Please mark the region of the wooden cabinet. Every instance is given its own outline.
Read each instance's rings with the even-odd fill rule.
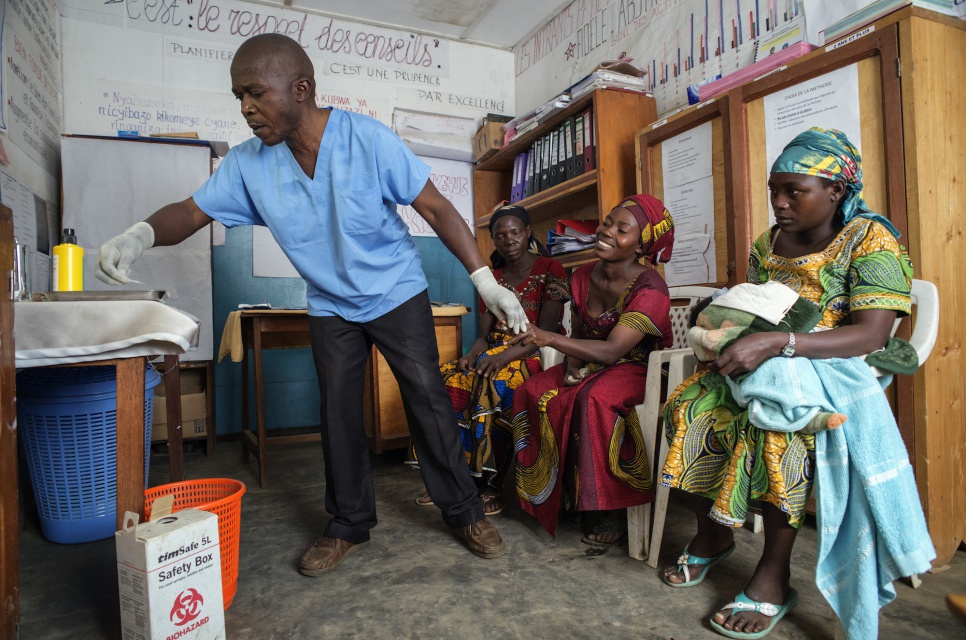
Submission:
[[[475,217],[478,243],[482,254],[487,257],[494,249],[487,230],[491,211],[503,200],[509,199],[514,158],[531,147],[536,140],[558,128],[569,117],[578,116],[588,108],[593,108],[594,138],[596,145],[596,168],[515,203],[526,208],[531,217],[534,233],[542,241],[546,241],[548,229],[553,229],[560,218],[583,219],[601,219],[626,196],[636,193],[634,134],[656,118],[656,108],[652,96],[613,90],[597,90],[572,103],[476,166],[474,176]],[[591,249],[558,257],[564,265],[570,267],[592,259]]]
[[[14,323],[14,307],[12,286],[13,250],[13,222],[11,209],[0,205],[0,638],[16,638],[19,619],[19,513],[15,390],[14,343],[13,339]]]
[[[365,381],[364,417],[366,430],[373,453],[380,454],[386,450],[408,446],[409,440],[409,428],[398,385],[385,359],[374,346],[366,366]],[[466,307],[434,307],[434,323],[440,364],[460,358],[462,352],[462,316],[467,313]]]
[[[962,218],[966,205],[966,182],[961,175],[966,164],[966,85],[955,73],[966,66],[966,22],[910,6],[889,14],[864,36],[843,45],[834,42],[776,71],[646,128],[637,135],[642,190],[661,195],[661,142],[711,121],[717,260],[726,267],[729,284],[747,279],[747,258],[753,240],[768,227],[767,170],[765,155],[765,97],[844,66],[856,65],[865,197],[871,209],[884,214],[900,230],[914,266],[914,277],[934,283],[940,291],[940,318],[938,338],[930,356],[914,376],[898,376],[888,391],[911,460],[939,566],[949,561],[966,535],[966,477],[961,468],[966,451],[965,360],[959,326],[966,297],[966,269],[961,258],[966,249]],[[834,118],[825,126],[835,128]]]

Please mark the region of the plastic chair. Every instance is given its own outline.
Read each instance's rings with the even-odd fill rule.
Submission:
[[[654,351],[649,356],[645,395],[644,402],[636,408],[645,444],[650,453],[649,458],[655,484],[665,459],[667,450],[663,433],[658,429],[660,416],[667,390],[673,390],[684,378],[683,373],[686,369],[683,359],[690,357],[693,361],[693,354],[687,343],[688,322],[691,311],[697,302],[713,293],[717,288],[698,286],[683,286],[669,289],[672,305],[670,313],[673,341],[671,348]],[[631,557],[642,560],[647,552],[651,536],[651,504],[627,508],[628,528],[628,552]],[[541,351],[542,368],[546,369],[563,361],[563,353],[545,346]],[[563,327],[570,336],[570,302],[565,307]],[[668,365],[668,383],[666,387],[661,384],[664,366]],[[694,369],[695,360],[690,367],[690,371]]]
[[[658,481],[667,453],[667,445],[660,426],[660,417],[667,394],[685,379],[684,371],[693,371],[695,361],[686,369],[684,360],[690,357],[693,361],[693,353],[687,342],[688,323],[691,310],[699,301],[715,292],[717,288],[701,286],[683,286],[669,288],[672,305],[670,313],[673,341],[671,348],[651,352],[649,357],[644,402],[636,407],[645,445],[650,448],[650,463],[656,491],[655,504],[661,493]],[[628,555],[641,561],[651,546],[653,503],[628,508]],[[667,386],[662,385],[662,376],[667,365]],[[664,510],[666,510],[667,496],[664,495]]]
[[[910,295],[914,313],[912,334],[909,341],[916,351],[921,366],[927,359],[936,341],[938,333],[939,309],[938,290],[932,282],[913,279]],[[646,563],[656,569],[659,557],[670,489],[658,485],[654,502],[654,520]],[[695,371],[697,360],[691,352],[670,362],[668,376],[668,389],[672,390]],[[658,475],[663,467],[667,452],[666,440],[659,436]],[[881,377],[889,374],[870,366],[874,375]],[[897,317],[891,332],[894,335],[902,319]],[[642,428],[646,429],[645,424],[642,418]]]

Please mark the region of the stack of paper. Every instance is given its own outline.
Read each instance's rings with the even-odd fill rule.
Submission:
[[[596,244],[596,229],[599,221],[591,219],[589,220],[562,220],[558,221],[556,229],[548,231],[548,238],[547,247],[551,255],[555,255],[573,252],[591,248]]]
[[[504,124],[504,130],[508,133],[506,143],[536,127],[549,116],[568,106],[571,100],[571,95],[564,93],[557,96],[551,100]]]
[[[647,82],[644,78],[601,69],[590,74],[569,89],[571,98],[575,100],[597,89],[613,89],[641,93],[647,93]]]

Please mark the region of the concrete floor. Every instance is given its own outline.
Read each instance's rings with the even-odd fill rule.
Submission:
[[[419,474],[403,465],[399,451],[373,457],[380,523],[369,546],[330,574],[310,579],[297,573],[298,558],[324,528],[321,444],[283,445],[269,451],[269,488],[258,488],[254,462],[241,464],[239,442],[220,442],[212,459],[199,450],[186,452],[186,477],[233,477],[249,486],[243,501],[239,590],[225,617],[229,640],[367,638],[551,639],[574,638],[693,639],[720,638],[707,623],[710,614],[742,589],[761,550],[762,537],[744,529],[737,532],[738,551],[712,570],[704,584],[686,590],[664,586],[655,570],[626,556],[626,546],[602,551],[581,544],[579,526],[563,524],[555,542],[514,505],[494,520],[508,544],[508,554],[496,560],[477,559],[450,536],[435,507],[418,507],[412,500],[423,490]],[[21,545],[21,639],[88,639],[116,637],[118,617],[113,539],[79,545],[58,545],[42,539],[36,517],[28,514]],[[946,610],[946,593],[966,593],[966,552],[959,551],[947,570],[923,576],[919,590],[898,582],[898,599],[880,613],[880,639],[966,638],[966,629]],[[802,529],[796,546],[792,584],[801,594],[798,607],[776,626],[769,639],[832,639],[834,614],[814,585],[816,534],[813,521]],[[694,521],[676,495],[671,498],[661,564],[670,564],[690,538]],[[152,458],[152,485],[167,482],[167,456],[155,453]]]

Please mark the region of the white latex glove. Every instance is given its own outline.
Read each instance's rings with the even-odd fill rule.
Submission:
[[[509,329],[515,333],[520,333],[525,330],[528,322],[526,315],[516,296],[512,292],[498,284],[490,269],[485,266],[469,275],[472,281],[488,310],[492,312],[498,319],[506,321]]]
[[[100,280],[111,285],[123,285],[131,282],[128,276],[130,267],[141,255],[143,251],[154,245],[155,236],[153,228],[144,221],[137,223],[121,234],[105,242],[99,249],[97,264],[95,268],[95,276]]]

